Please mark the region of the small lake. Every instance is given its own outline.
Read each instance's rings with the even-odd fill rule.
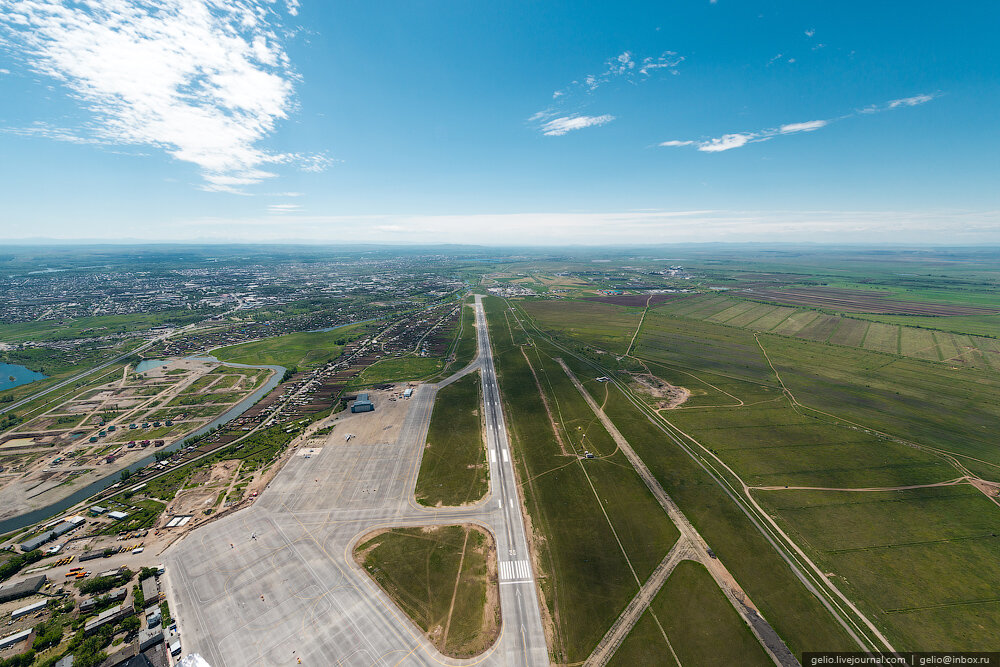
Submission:
[[[0,391],[29,383],[46,378],[46,375],[31,370],[23,366],[3,363],[0,363]]]
[[[163,360],[146,359],[138,363],[135,368],[135,373],[140,373],[157,368],[167,365],[170,362]]]

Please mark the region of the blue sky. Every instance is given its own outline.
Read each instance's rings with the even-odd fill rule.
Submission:
[[[633,3],[420,1],[347,3],[312,0],[0,1],[0,238],[282,241],[287,240],[494,243],[638,243],[704,241],[807,241],[929,243],[1000,243],[1000,122],[1000,51],[995,36],[1000,10],[996,3],[738,2],[733,0]]]

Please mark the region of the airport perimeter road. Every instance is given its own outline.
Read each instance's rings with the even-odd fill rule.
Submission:
[[[490,495],[477,505],[459,508],[424,508],[413,502],[413,490],[438,385],[419,385],[409,401],[376,400],[376,412],[355,414],[339,420],[327,440],[307,457],[305,447],[293,455],[254,505],[199,528],[164,553],[166,586],[173,615],[178,619],[183,653],[199,652],[213,667],[259,665],[337,665],[546,665],[548,656],[493,365],[483,308],[477,299],[476,310],[480,352],[473,364],[458,374],[482,370],[491,468]],[[367,533],[380,528],[461,523],[479,523],[493,532],[497,543],[502,622],[500,638],[484,655],[468,660],[445,658],[352,559],[353,546]]]

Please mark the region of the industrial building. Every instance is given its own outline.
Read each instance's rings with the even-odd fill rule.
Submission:
[[[65,534],[85,523],[84,517],[74,516],[66,520],[59,523],[49,530],[44,532],[39,535],[29,539],[19,545],[21,549],[24,553],[37,549],[48,542]]]
[[[33,594],[40,590],[47,580],[46,575],[38,575],[29,578],[17,583],[0,586],[0,603],[16,600]]]
[[[127,513],[119,511],[112,511],[107,514],[108,517],[115,520],[120,520],[125,519],[128,515]]]
[[[138,640],[140,651],[144,651],[151,647],[163,642],[164,637],[162,628],[152,629],[148,628],[140,631],[139,633]]]
[[[29,628],[29,629],[21,631],[17,633],[0,638],[0,650],[7,648],[15,644],[28,638],[31,634],[33,630]]]
[[[365,412],[374,410],[374,404],[370,401],[367,393],[359,393],[351,408],[351,412],[356,413]]]
[[[45,608],[49,600],[40,600],[15,610],[11,612],[11,620],[15,620]]]
[[[159,602],[159,592],[157,583],[155,577],[150,576],[141,581],[141,589],[144,600],[144,608],[147,608]]]
[[[128,607],[124,604],[119,604],[108,609],[102,612],[85,624],[84,631],[85,637],[90,635],[100,628],[110,623],[115,624],[124,618],[131,615],[134,611],[132,607]]]

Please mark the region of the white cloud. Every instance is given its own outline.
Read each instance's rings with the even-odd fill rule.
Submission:
[[[9,70],[5,68],[0,68],[0,74],[4,74],[5,75],[10,74],[10,70]]]
[[[893,100],[887,103],[888,109],[897,108],[903,106],[917,106],[933,100],[937,96],[933,94],[923,94],[910,97]]]
[[[732,133],[698,143],[698,150],[704,152],[720,152],[744,146],[750,141],[755,139],[757,135],[751,134]]]
[[[799,132],[807,132],[816,130],[824,127],[828,125],[830,121],[826,120],[816,120],[811,121],[782,125],[779,129],[780,134],[787,134]]]
[[[540,128],[543,134],[547,136],[561,136],[571,131],[590,127],[603,125],[614,120],[614,116],[607,114],[597,116],[574,115],[556,118],[548,121],[541,124]]]
[[[197,165],[205,181],[204,189],[232,192],[274,176],[266,167],[279,164],[301,164],[313,169],[325,162],[323,157],[271,152],[258,146],[294,108],[293,84],[297,78],[281,43],[280,18],[270,0],[113,0],[0,0],[0,29],[28,68],[62,83],[93,117],[82,127],[59,130],[64,136],[111,145],[145,145],[159,148],[176,159]],[[286,0],[287,11],[294,15],[298,7],[297,0]]]
[[[768,141],[778,136],[806,132],[812,132],[826,127],[832,123],[859,115],[877,113],[903,107],[923,104],[936,98],[939,94],[922,94],[911,97],[893,100],[881,105],[875,105],[831,119],[822,119],[784,124],[776,128],[771,128],[750,132],[728,133],[718,137],[698,140],[672,140],[659,143],[660,147],[681,147],[693,145],[701,152],[721,152],[744,146],[748,144]]]
[[[301,210],[302,206],[298,204],[270,204],[268,207],[268,212],[272,214],[282,214],[295,213]]]
[[[808,37],[813,37],[815,33],[815,29],[808,29],[807,31],[806,29],[804,34]]]

